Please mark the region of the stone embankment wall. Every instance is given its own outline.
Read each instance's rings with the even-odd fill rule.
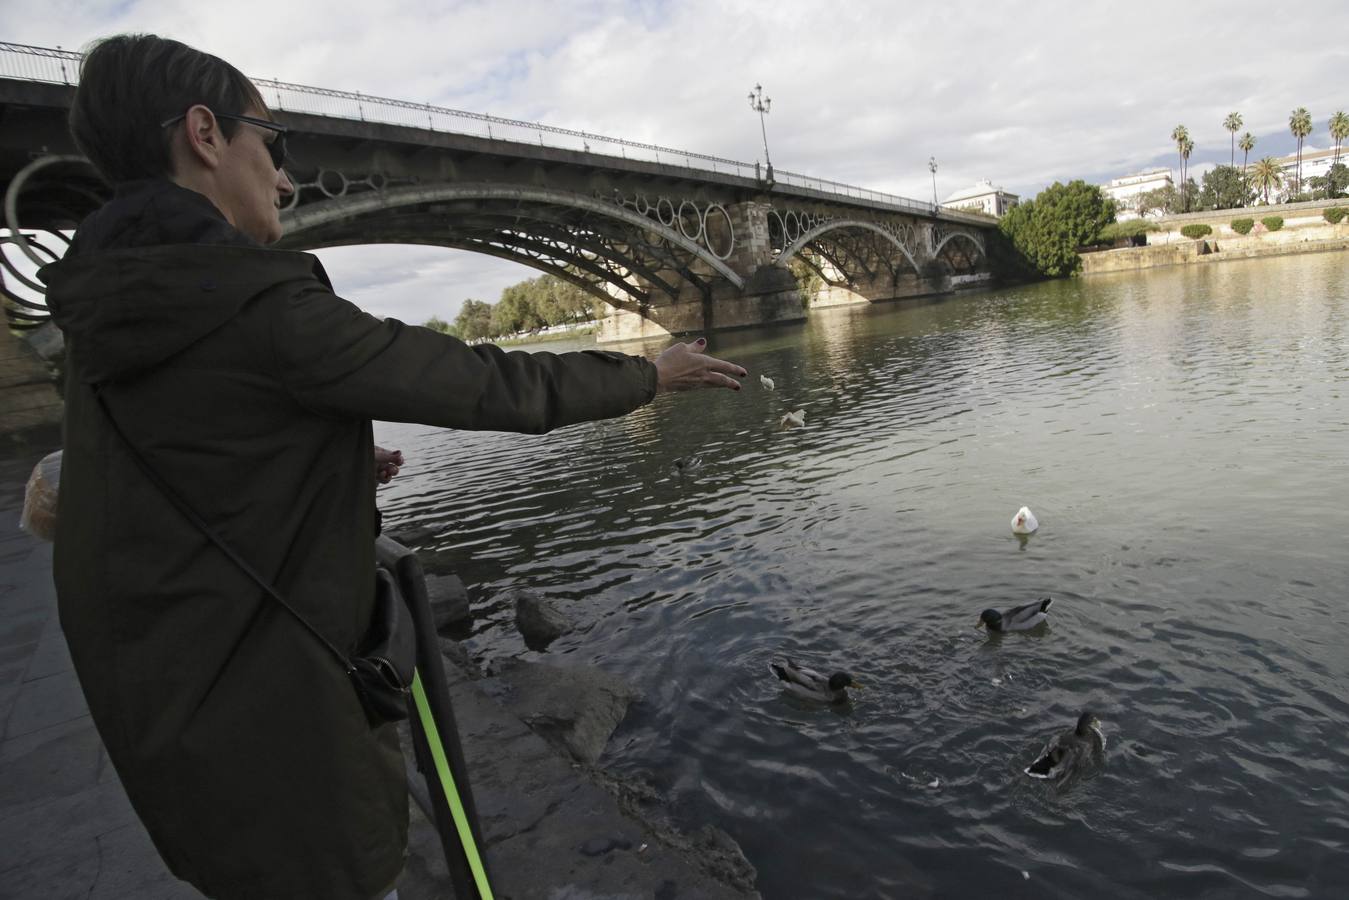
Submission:
[[[61,423],[63,406],[48,368],[35,351],[0,322],[0,435],[17,433],[35,427]]]
[[[1349,219],[1335,226],[1325,221],[1321,209],[1332,204],[1323,203],[1313,208],[1258,207],[1242,210],[1230,210],[1176,217],[1158,223],[1163,230],[1147,234],[1148,246],[1087,253],[1082,256],[1082,275],[1133,270],[1180,264],[1209,263],[1225,260],[1349,249]],[[1198,240],[1183,237],[1179,229],[1186,224],[1210,224],[1214,233]],[[1248,235],[1240,235],[1231,228],[1231,220],[1242,217],[1253,218],[1256,224]],[[1259,219],[1272,215],[1283,215],[1284,225],[1279,231],[1269,231]],[[1342,205],[1349,207],[1348,198]]]

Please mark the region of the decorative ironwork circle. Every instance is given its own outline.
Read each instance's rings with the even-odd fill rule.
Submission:
[[[702,217],[696,205],[689,201],[682,201],[679,206],[677,217],[679,230],[684,237],[692,241],[698,241],[702,235],[703,225]]]
[[[656,217],[661,224],[669,227],[673,227],[676,216],[676,211],[674,205],[670,199],[665,197],[658,198],[656,209]]]
[[[316,178],[315,184],[324,195],[329,198],[345,196],[348,186],[348,181],[345,175],[339,171],[328,169],[321,169]],[[330,187],[331,178],[336,178],[336,188]]]
[[[734,226],[728,213],[720,204],[709,204],[703,214],[702,231],[706,248],[716,257],[723,261],[729,257],[735,248]]]

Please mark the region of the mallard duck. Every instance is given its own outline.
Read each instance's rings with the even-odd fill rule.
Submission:
[[[837,672],[828,676],[809,668],[799,666],[790,659],[783,659],[770,662],[770,669],[776,677],[783,682],[783,689],[799,698],[810,701],[831,704],[842,704],[849,700],[847,689],[851,687],[860,689],[861,685],[847,672]]]
[[[1038,521],[1028,507],[1023,506],[1016,513],[1011,522],[1011,526],[1013,533],[1020,534],[1030,534],[1038,529]]]
[[[1052,598],[1046,597],[1029,604],[1018,606],[1004,612],[994,609],[987,609],[982,612],[976,627],[987,627],[991,633],[997,633],[1029,630],[1047,621],[1047,614],[1053,602]]]
[[[775,382],[771,378],[761,374],[759,380],[762,387],[769,391],[773,391],[775,388]]]
[[[1093,713],[1086,711],[1081,714],[1075,728],[1054,736],[1036,760],[1023,771],[1031,777],[1041,779],[1058,779],[1079,770],[1093,758],[1103,757],[1106,741],[1099,721]]]
[[[805,412],[803,408],[798,410],[789,412],[783,415],[779,421],[779,428],[784,430],[795,427],[803,427],[805,423]]]

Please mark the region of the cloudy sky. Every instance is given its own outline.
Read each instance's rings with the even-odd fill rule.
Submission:
[[[1226,113],[1238,110],[1257,141],[1254,157],[1292,152],[1289,111],[1304,105],[1314,117],[1310,146],[1329,147],[1326,119],[1349,104],[1349,3],[1312,0],[1286,7],[1260,2],[965,2],[926,3],[711,0],[624,2],[618,0],[346,3],[310,0],[185,4],[181,0],[43,1],[38,17],[29,3],[0,4],[0,40],[77,49],[101,34],[150,30],[222,55],[248,74],[536,121],[747,161],[763,157],[758,121],[745,96],[757,81],[773,101],[766,128],[775,167],[920,198],[932,196],[928,156],[938,158],[937,189],[943,197],[984,177],[1026,197],[1058,179],[1099,182],[1149,166],[1175,164],[1170,130],[1183,122],[1196,142],[1192,171],[1229,159],[1229,136],[1221,124]],[[320,251],[341,293],[375,313],[420,322],[433,315],[452,318],[465,297],[495,301],[504,285],[538,274],[526,267],[460,251],[377,246]]]

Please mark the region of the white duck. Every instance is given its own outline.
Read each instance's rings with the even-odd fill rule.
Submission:
[[[789,412],[783,415],[779,421],[779,429],[787,429],[797,427],[803,427],[805,423],[805,412],[803,408],[795,411]]]
[[[1011,528],[1014,534],[1029,534],[1035,532],[1038,528],[1038,521],[1028,507],[1022,506],[1018,511],[1011,521]]]
[[[775,388],[775,382],[770,378],[761,374],[759,380],[762,387],[769,391],[773,391]]]

